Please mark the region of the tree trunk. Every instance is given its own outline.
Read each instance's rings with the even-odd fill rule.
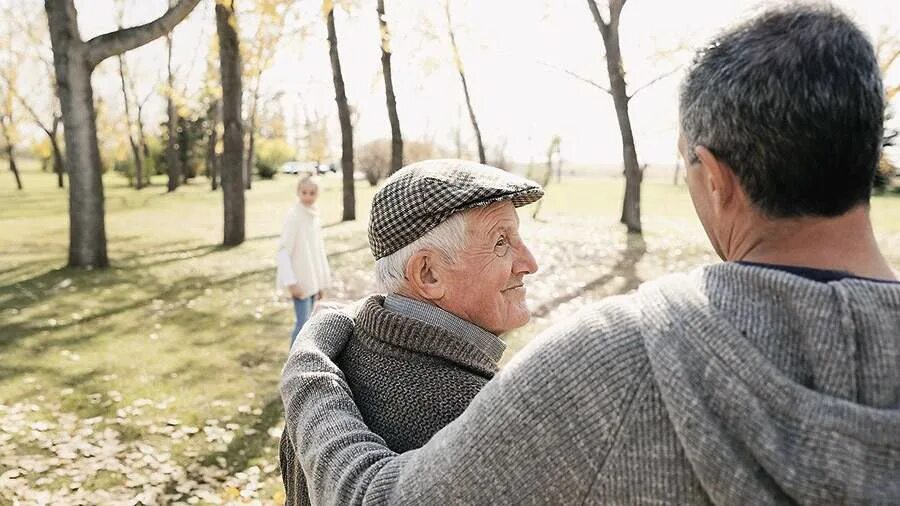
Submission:
[[[10,170],[14,176],[18,190],[23,190],[23,187],[17,165],[15,159],[14,147],[13,143],[14,141],[13,136],[10,132],[13,122],[11,110],[5,115],[0,115],[0,129],[2,131],[6,145],[5,151],[6,151],[9,163]]]
[[[242,93],[240,56],[234,5],[234,0],[218,0],[215,7],[217,30],[219,41],[220,65],[222,89],[222,110],[224,129],[223,140],[224,148],[221,178],[224,206],[224,234],[223,245],[230,246],[241,244],[245,238],[245,207],[242,171],[243,153],[243,137],[241,119],[241,98]]]
[[[196,168],[191,162],[191,157],[194,146],[191,137],[191,122],[188,118],[179,115],[178,118],[177,152],[178,158],[178,164],[180,171],[179,175],[182,179],[182,183],[187,184],[192,178],[196,177]]]
[[[486,160],[485,150],[481,135],[480,129],[472,106],[464,72],[461,69],[459,73],[461,79],[468,111],[476,139],[480,163],[485,164]]]
[[[244,181],[245,189],[252,189],[252,176],[254,163],[255,149],[256,112],[258,103],[259,89],[259,76],[257,76],[256,85],[253,97],[253,103],[249,117],[248,126],[249,130],[247,152],[244,168]]]
[[[392,137],[390,175],[403,167],[403,142],[392,79],[390,35],[386,22],[384,0],[377,0],[377,11],[381,36],[381,59],[386,95],[386,101]]]
[[[171,192],[176,190],[180,183],[180,179],[181,171],[179,166],[179,162],[176,150],[177,136],[177,118],[174,100],[174,76],[172,66],[172,38],[170,34],[166,36],[167,48],[167,88],[166,92],[167,104],[167,132],[166,159],[168,180],[167,185],[167,191]]]
[[[355,220],[355,196],[354,179],[353,138],[351,116],[343,80],[338,50],[334,16],[334,10],[330,9],[326,17],[330,57],[332,66],[334,83],[342,137],[342,156],[341,160],[343,180],[343,221],[350,221]]]
[[[9,167],[14,176],[18,190],[23,190],[23,187],[20,176],[15,159],[14,149],[12,144],[7,137],[7,145],[6,150],[9,162]]]
[[[143,126],[143,104],[138,104],[137,107],[136,128],[137,126],[138,139],[141,149],[143,160],[150,160],[150,151],[146,139]],[[144,174],[144,179],[143,186],[149,186],[151,181],[151,175],[149,169]]]
[[[261,79],[262,65],[255,75],[251,106],[248,121],[248,138],[246,158],[244,162],[244,181],[245,189],[252,189],[252,180],[255,152],[255,141],[256,119]]]
[[[626,184],[621,221],[630,233],[641,233],[640,194],[641,190],[642,174],[638,163],[628,108],[628,100],[622,67],[621,55],[619,47],[618,34],[617,30],[604,38],[606,45],[607,65],[609,69],[610,85],[622,140],[623,157]]]
[[[251,130],[248,137],[248,145],[244,178],[245,189],[252,189],[252,176],[254,161],[253,159],[255,155],[254,151],[255,147],[255,135],[253,121],[249,126]]]
[[[610,86],[622,140],[624,171],[626,185],[622,213],[620,221],[625,224],[629,233],[641,233],[640,195],[641,191],[642,171],[639,167],[628,108],[629,98],[627,92],[619,40],[619,17],[626,0],[609,0],[610,19],[608,23],[603,21],[595,0],[588,0],[588,4],[603,39],[606,52],[606,60]]]
[[[66,148],[66,166],[69,170],[70,190],[69,208],[70,228],[69,266],[100,268],[108,266],[104,217],[104,201],[91,78],[92,69],[105,59],[146,44],[172,30],[197,4],[200,0],[181,0],[158,18],[146,24],[101,35],[86,42],[81,40],[77,24],[77,13],[73,0],[45,0],[45,4],[53,53],[57,92],[61,104]]]
[[[485,164],[486,160],[485,150],[480,130],[471,101],[463,64],[461,57],[455,38],[450,11],[449,0],[445,4],[445,10],[448,26],[450,40],[454,55],[455,62],[461,81],[470,119],[476,139],[480,163]]]
[[[58,188],[62,189],[65,187],[64,182],[65,165],[64,164],[62,152],[59,146],[57,135],[58,135],[58,128],[62,118],[58,116],[54,116],[52,128],[48,134],[51,145],[53,156],[53,163],[54,171],[57,176],[57,180]]]
[[[217,101],[210,106],[208,113],[208,119],[210,124],[206,157],[206,172],[211,182],[211,190],[214,191],[218,189],[218,158],[216,154],[216,147],[218,140],[218,133],[217,128],[219,121],[219,102]]]
[[[143,188],[143,169],[141,152],[134,136],[130,110],[130,102],[126,86],[124,57],[120,54],[118,59],[121,87],[123,96],[125,117],[126,121],[127,135],[132,152],[135,166],[135,172],[134,183],[135,189],[140,190]]]
[[[100,159],[96,131],[96,116],[90,79],[92,70],[87,61],[85,44],[81,41],[76,20],[77,13],[71,0],[45,0],[45,8],[47,12],[58,92],[65,128],[66,164],[69,169],[69,208],[70,230],[69,266],[102,268],[108,266],[104,217],[104,198],[100,167]]]

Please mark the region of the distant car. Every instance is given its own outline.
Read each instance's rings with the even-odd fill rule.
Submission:
[[[330,172],[336,172],[334,165],[321,164],[316,162],[292,161],[283,163],[279,171],[286,174],[313,173],[318,174],[322,174]]]
[[[283,163],[279,171],[286,174],[297,174],[302,172],[306,172],[310,173],[315,171],[316,164],[311,162],[290,161]]]

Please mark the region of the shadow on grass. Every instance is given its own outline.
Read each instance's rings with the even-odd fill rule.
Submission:
[[[646,252],[646,244],[642,236],[635,234],[627,234],[627,242],[625,250],[621,252],[620,256],[610,272],[594,279],[574,290],[556,297],[540,305],[532,311],[532,317],[537,318],[544,317],[560,305],[586,294],[603,286],[619,277],[624,278],[624,284],[616,293],[626,293],[638,287],[643,280],[637,275],[636,266]]]
[[[51,371],[52,370],[44,367],[36,366],[25,368],[25,367],[5,365],[0,365],[0,382],[17,377],[29,374],[42,373]]]
[[[4,399],[5,402],[14,403],[27,401],[42,393],[54,399],[60,399],[63,410],[75,413],[82,418],[88,418],[101,415],[108,416],[114,414],[118,406],[114,403],[107,404],[86,402],[83,395],[74,395],[70,397],[60,397],[59,390],[68,387],[78,392],[101,393],[109,391],[109,385],[101,381],[101,377],[108,373],[106,369],[96,368],[86,372],[78,373],[67,372],[61,375],[60,369],[40,366],[33,366],[28,368],[4,367],[0,370],[0,381],[33,374],[51,378],[52,384],[40,383],[41,391],[34,388],[24,388],[18,389],[17,393]]]
[[[20,262],[16,265],[12,267],[0,269],[0,281],[4,278],[15,278],[19,273],[31,271],[32,268],[48,263],[44,258],[39,260],[35,260],[24,262]]]
[[[283,405],[280,397],[277,392],[273,392],[267,399],[265,404],[262,408],[262,414],[257,416],[249,428],[253,429],[253,434],[248,434],[244,431],[238,432],[229,444],[225,453],[212,453],[200,458],[203,465],[208,466],[216,465],[216,458],[222,456],[227,460],[226,468],[232,474],[236,472],[245,470],[251,462],[265,455],[265,448],[278,448],[273,439],[268,433],[268,429],[277,426],[283,416]]]
[[[137,259],[142,255],[133,255],[123,260],[124,264],[117,268],[90,271],[76,268],[66,268],[49,270],[22,281],[0,286],[0,303],[6,308],[13,308],[21,311],[40,304],[48,304],[48,310],[62,315],[79,310],[79,297],[91,297],[93,292],[105,293],[104,297],[119,303],[76,319],[62,319],[51,323],[48,319],[34,317],[11,322],[8,317],[0,326],[0,354],[15,345],[20,339],[46,331],[57,333],[75,326],[85,326],[91,330],[75,336],[59,339],[47,338],[47,346],[35,346],[32,351],[36,353],[44,352],[51,343],[55,346],[70,346],[80,344],[106,332],[122,332],[116,325],[96,326],[100,322],[118,315],[150,306],[154,300],[173,301],[186,301],[202,295],[209,288],[241,286],[258,277],[274,275],[272,267],[267,266],[212,280],[206,273],[185,277],[172,282],[157,279],[145,269],[152,265],[192,260],[225,250],[221,245],[203,245],[162,250],[149,256],[172,255],[177,256],[146,263]],[[364,243],[329,254],[330,260],[366,250],[368,245]],[[138,299],[132,299],[127,296],[132,285],[140,287],[145,296]],[[209,318],[201,323],[216,327],[219,322]],[[194,322],[196,330],[201,330],[200,322]],[[142,315],[136,315],[133,321],[140,322]],[[188,257],[181,256],[200,252]],[[253,240],[269,238],[262,236]]]

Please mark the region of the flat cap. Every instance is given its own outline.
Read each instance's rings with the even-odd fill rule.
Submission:
[[[397,251],[421,237],[457,212],[502,201],[509,201],[517,208],[539,200],[544,194],[542,187],[535,182],[494,167],[469,161],[453,159],[440,159],[423,161],[408,165],[389,177],[373,198],[368,231],[370,248],[375,258],[380,259]]]

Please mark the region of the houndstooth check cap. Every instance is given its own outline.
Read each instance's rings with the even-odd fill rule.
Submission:
[[[370,248],[375,258],[379,259],[389,255],[418,239],[457,212],[502,201],[510,201],[514,206],[519,207],[535,202],[543,196],[543,189],[539,184],[495,167],[458,159],[440,159],[419,162],[406,166],[389,177],[373,199],[368,230]]]

